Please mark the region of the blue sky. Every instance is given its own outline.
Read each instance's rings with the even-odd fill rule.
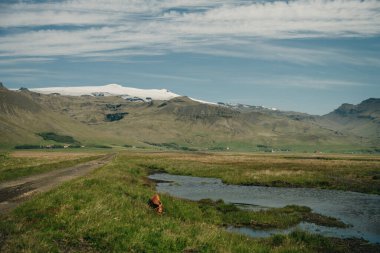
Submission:
[[[325,0],[303,1],[175,0],[160,1],[156,0],[74,0],[66,1],[0,1],[0,79],[8,88],[30,87],[101,85],[111,83],[140,88],[166,88],[176,93],[214,102],[218,101],[259,105],[316,114],[328,113],[344,102],[356,104],[370,97],[380,97],[380,1],[371,0],[367,1],[347,0],[331,1]]]

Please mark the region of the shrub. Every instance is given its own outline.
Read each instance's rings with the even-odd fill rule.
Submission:
[[[60,135],[53,132],[41,132],[36,134],[40,136],[45,140],[52,140],[57,142],[66,143],[80,143],[77,141],[71,136]]]

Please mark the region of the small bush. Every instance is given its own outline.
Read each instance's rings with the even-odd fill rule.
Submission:
[[[43,148],[39,145],[35,145],[26,144],[22,145],[18,145],[13,148],[17,149],[38,149]]]
[[[112,149],[112,147],[106,145],[96,144],[91,146],[97,148]]]
[[[9,153],[5,152],[0,152],[0,161],[3,161],[9,159]]]
[[[278,234],[276,234],[272,236],[271,239],[271,244],[274,246],[280,246],[282,243],[283,245],[283,243],[286,238],[284,235]]]
[[[197,149],[184,146],[181,146],[176,143],[170,142],[172,143],[160,143],[144,142],[152,146],[161,147],[169,149],[179,150],[188,151],[198,151]]]
[[[77,141],[71,136],[60,135],[53,132],[42,132],[36,134],[40,136],[45,140],[51,140],[62,143],[80,143]]]

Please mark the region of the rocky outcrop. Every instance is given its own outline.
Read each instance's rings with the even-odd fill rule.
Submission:
[[[361,102],[360,104],[356,105],[344,103],[338,108],[331,113],[330,114],[338,115],[344,117],[354,117],[370,119],[375,119],[380,117],[380,99],[375,98],[371,98]]]
[[[237,110],[236,110],[225,107],[214,105],[200,103],[192,100],[186,97],[178,97],[173,99],[172,99],[163,103],[158,106],[161,112],[171,113],[176,115],[178,118],[194,120],[209,120],[214,121],[221,118],[231,118],[241,113]]]
[[[119,110],[122,105],[120,104],[107,104],[106,103],[105,108],[112,111],[116,111]]]
[[[118,113],[114,113],[106,114],[105,116],[105,120],[110,122],[117,121],[118,121],[124,118],[125,117],[123,116],[128,114],[128,112],[120,112]]]

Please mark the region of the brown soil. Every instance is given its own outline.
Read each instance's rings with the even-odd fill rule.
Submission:
[[[47,191],[57,186],[63,182],[79,177],[110,162],[114,155],[112,154],[108,154],[99,159],[76,165],[72,167],[57,170],[46,173],[31,176],[0,184],[0,214],[8,212],[27,200],[36,193]]]

